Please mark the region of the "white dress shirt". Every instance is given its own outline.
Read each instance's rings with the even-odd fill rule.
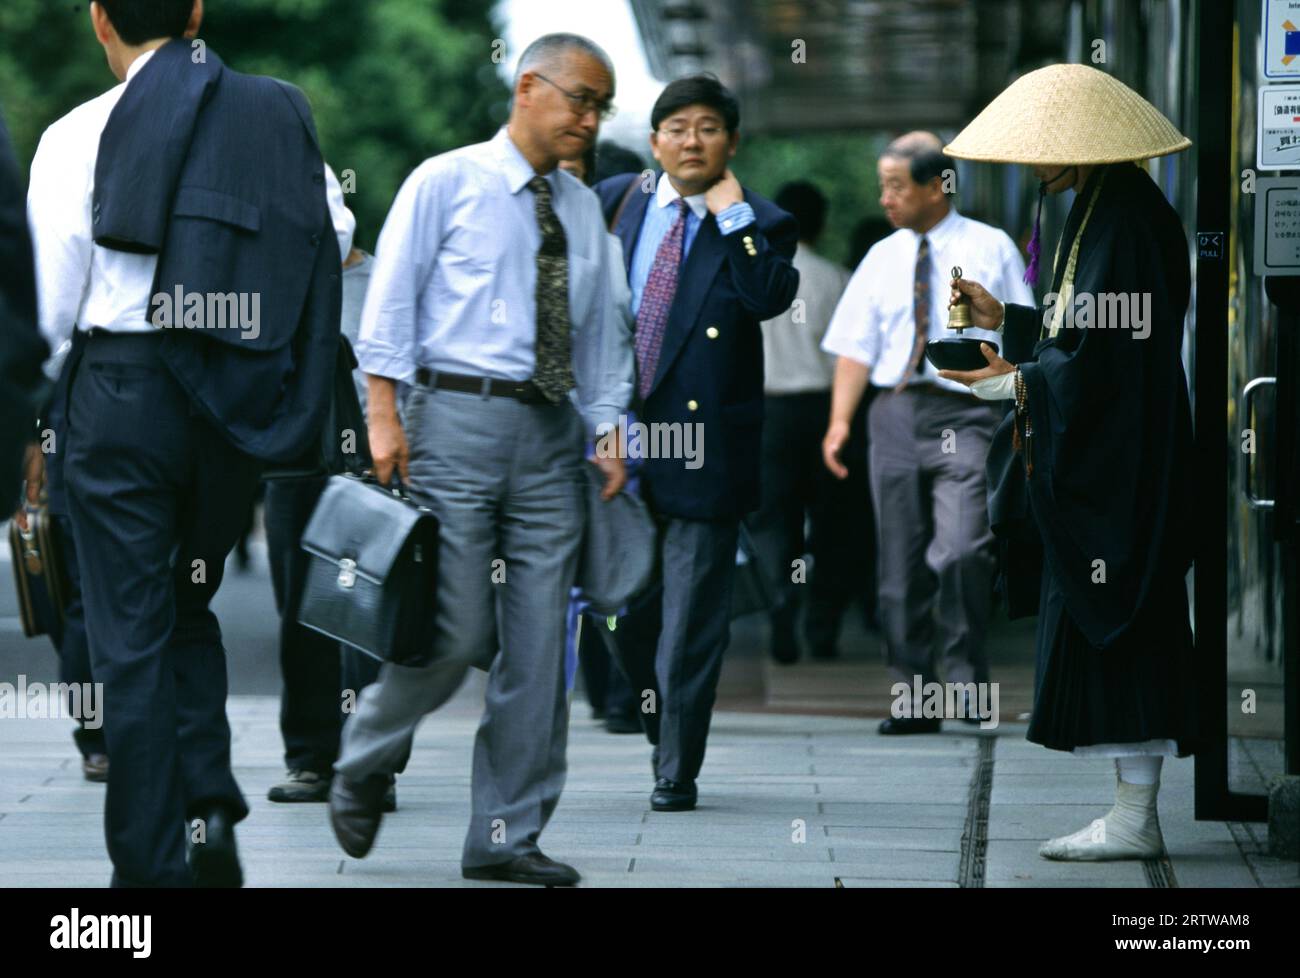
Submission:
[[[913,294],[916,261],[922,235],[901,228],[872,247],[850,279],[821,347],[827,352],[854,359],[871,367],[870,383],[889,389],[901,382],[914,347],[915,333]],[[927,233],[930,252],[930,306],[928,339],[959,335],[946,329],[952,267],[960,265],[964,279],[978,282],[1000,301],[1033,306],[1033,294],[1023,280],[1025,266],[1018,251],[1006,232],[965,217],[953,209]],[[909,384],[926,383],[969,394],[967,386],[940,377],[924,355]],[[1001,352],[1002,342],[997,332],[968,327],[960,336],[964,338],[991,340]]]
[[[841,266],[822,257],[801,241],[793,258],[793,265],[799,273],[799,286],[792,307],[780,316],[762,323],[765,370],[764,391],[768,394],[784,394],[830,390],[833,380],[835,358],[822,351],[821,343],[849,278],[849,273]]]
[[[125,89],[153,55],[152,50],[138,57],[128,68],[126,81],[71,111],[44,131],[32,163],[28,197],[28,217],[34,248],[40,328],[53,353],[45,368],[49,376],[56,376],[74,328],[98,328],[118,332],[148,332],[154,330],[147,317],[158,259],[156,255],[142,255],[104,248],[93,243],[92,207],[95,169],[101,135],[112,112]],[[326,166],[327,196],[343,260],[350,251],[355,219],[343,204],[343,193],[335,174]]]
[[[380,234],[356,352],[367,374],[413,383],[418,368],[519,381],[533,377],[535,364],[537,255],[541,242],[534,193],[526,186],[537,175],[503,127],[491,141],[467,146],[426,160],[403,182]],[[611,288],[613,254],[598,197],[573,176],[557,168],[543,177],[551,188],[551,205],[565,231],[569,282],[568,292],[574,374],[578,386],[572,395],[592,434],[601,423],[616,425],[631,396],[633,353],[627,315],[618,309]]]

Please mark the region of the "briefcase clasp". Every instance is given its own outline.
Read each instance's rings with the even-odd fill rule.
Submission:
[[[355,584],[356,576],[356,562],[349,558],[343,558],[339,562],[338,584],[342,587],[347,588],[351,588]]]

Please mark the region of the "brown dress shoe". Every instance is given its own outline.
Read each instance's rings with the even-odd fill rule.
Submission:
[[[88,782],[106,783],[108,779],[109,761],[107,754],[95,753],[83,758],[82,767],[84,777]]]

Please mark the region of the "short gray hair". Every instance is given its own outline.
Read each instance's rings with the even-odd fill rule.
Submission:
[[[944,173],[955,169],[955,162],[943,152],[943,141],[935,134],[924,131],[913,131],[898,137],[889,143],[881,154],[880,159],[889,158],[903,160],[909,164],[909,174],[912,180],[919,185],[925,185],[934,179],[943,177]]]
[[[607,53],[596,43],[581,35],[563,32],[546,34],[534,40],[524,51],[519,60],[514,77],[513,86],[517,87],[521,76],[526,72],[553,65],[566,52],[575,51],[590,57],[599,62],[609,74],[612,83],[615,77],[614,66]]]

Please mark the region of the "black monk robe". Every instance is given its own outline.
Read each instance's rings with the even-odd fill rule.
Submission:
[[[1094,648],[1106,649],[1121,637],[1147,605],[1158,577],[1182,579],[1191,563],[1192,426],[1186,382],[1180,353],[1190,286],[1188,247],[1178,216],[1145,171],[1130,162],[1097,168],[1076,198],[1063,233],[1047,308],[1008,307],[1004,329],[1006,358],[1020,365],[1032,435],[1021,439],[1027,494],[1047,567],[1061,591],[1068,615]],[[1072,246],[1082,223],[1071,302],[1062,304],[1062,326],[1054,337],[1047,337],[1053,296],[1061,291]],[[1095,190],[1098,196],[1083,222]]]
[[[1089,746],[1110,753],[1196,751],[1196,704],[1190,662],[1194,650],[1184,578],[1191,561],[1191,417],[1180,351],[1190,285],[1188,248],[1176,214],[1144,171],[1127,162],[1097,169],[1073,205],[1063,233],[1048,300],[1062,291],[1073,243],[1079,241],[1072,296],[1058,334],[1047,337],[1046,310],[1007,306],[1003,355],[1020,366],[1026,392],[1019,453],[1010,444],[1012,413],[989,452],[990,520],[1010,551],[1032,558],[1005,562],[1009,597],[1037,607],[1035,700],[1026,739],[1060,751]]]

